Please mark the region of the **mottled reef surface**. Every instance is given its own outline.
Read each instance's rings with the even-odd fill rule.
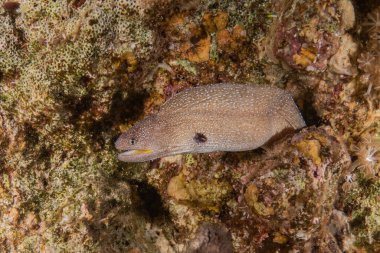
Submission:
[[[309,1],[303,0],[119,0],[0,0],[0,252],[125,252],[129,253],[236,252],[380,252],[380,25],[380,1],[322,0]],[[130,164],[117,161],[113,144],[118,135],[144,116],[156,111],[163,102],[177,92],[189,87],[220,82],[253,83],[278,86],[291,92],[309,126],[272,144],[264,149],[233,153],[188,154],[160,159],[151,162]]]

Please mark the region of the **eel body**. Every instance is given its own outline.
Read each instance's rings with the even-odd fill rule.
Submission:
[[[223,83],[196,87],[182,91],[171,98],[162,106],[157,114],[150,115],[138,122],[130,129],[119,137],[115,145],[118,150],[125,151],[117,156],[119,160],[127,162],[143,162],[161,157],[184,153],[203,153],[217,151],[241,151],[255,149],[266,143],[273,137],[285,130],[296,130],[304,127],[305,123],[299,111],[290,94],[284,90],[274,87],[254,85]]]

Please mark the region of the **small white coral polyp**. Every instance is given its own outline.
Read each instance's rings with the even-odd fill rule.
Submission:
[[[363,26],[366,27],[369,34],[373,34],[380,33],[380,7],[378,7],[375,9],[367,15],[367,19],[366,22],[363,23]]]
[[[368,52],[362,53],[358,58],[357,60],[359,69],[363,71],[363,73],[361,76],[360,81],[364,84],[368,85],[366,95],[370,95],[372,91],[372,93],[380,91],[380,55],[376,53],[370,51]]]
[[[375,60],[375,56],[370,52],[364,52],[366,53],[362,53],[357,60],[359,65],[358,67],[365,72],[368,72],[372,70],[373,64]]]
[[[359,142],[358,146],[354,146],[352,149],[357,157],[357,159],[352,163],[351,167],[352,171],[356,169],[361,170],[364,174],[369,175],[375,175],[379,171],[380,159],[380,140],[375,140],[368,138],[363,138],[363,140]]]

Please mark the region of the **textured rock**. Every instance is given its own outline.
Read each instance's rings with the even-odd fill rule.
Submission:
[[[197,230],[195,238],[191,240],[185,252],[188,253],[233,253],[232,243],[232,239],[230,234],[228,230],[223,226],[219,224],[213,224],[205,223],[200,226]]]

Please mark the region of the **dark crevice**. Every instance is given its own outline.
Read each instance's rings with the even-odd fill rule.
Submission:
[[[264,149],[259,147],[253,150],[234,152],[225,152],[220,160],[224,163],[231,166],[238,166],[238,163],[251,161],[265,153]]]
[[[96,135],[102,132],[111,130],[113,126],[118,125],[125,123],[134,121],[141,117],[144,112],[144,102],[148,97],[148,93],[145,91],[130,90],[127,97],[123,97],[123,91],[118,89],[113,96],[112,101],[110,108],[109,113],[99,121],[92,122],[89,126],[89,131]]]
[[[118,125],[137,120],[144,112],[144,103],[149,94],[144,90],[138,90],[130,87],[126,97],[125,94],[125,90],[120,88],[116,90],[112,98],[109,113],[105,115],[99,120],[89,118],[83,119],[83,115],[91,117],[91,110],[96,106],[93,92],[91,90],[84,96],[79,99],[77,97],[60,94],[56,94],[56,98],[62,101],[64,111],[69,112],[68,123],[72,124],[76,129],[85,128],[93,137],[101,146],[104,141],[102,133],[111,131],[115,125]],[[87,85],[91,81],[84,76],[80,81],[83,85]],[[86,115],[85,112],[90,112],[90,114]]]
[[[25,133],[25,138],[27,141],[28,148],[25,149],[33,149],[34,146],[38,144],[39,140],[39,137],[37,132],[35,128],[33,128],[30,124],[26,124],[24,125]]]
[[[137,194],[140,200],[141,207],[141,211],[147,214],[149,218],[153,220],[160,219],[165,219],[169,216],[169,212],[165,208],[161,197],[157,189],[147,183],[143,181],[133,180],[128,180],[129,184],[136,186]]]
[[[305,101],[304,106],[301,111],[301,113],[304,119],[307,126],[318,126],[322,124],[323,122],[321,118],[319,117],[317,112],[313,105],[312,100],[313,102],[313,95],[312,91],[310,91],[304,95]]]
[[[380,1],[378,0],[365,0],[367,1],[360,0],[356,0],[352,2],[355,6],[355,10],[358,17],[361,18],[365,17],[367,14],[377,7],[380,6]]]
[[[91,108],[92,102],[92,98],[91,94],[88,94],[78,100],[77,99],[76,97],[72,96],[66,96],[63,103],[65,110],[71,112],[70,121],[74,126],[77,123],[81,115],[85,112]]]
[[[76,94],[71,95],[67,95],[62,91],[62,87],[58,87],[52,92],[54,92],[54,96],[56,100],[59,100],[62,104],[64,111],[66,111],[70,113],[69,121],[71,124],[76,125],[80,117],[83,113],[91,108],[92,102],[92,97],[91,90],[89,93],[78,99],[78,95],[77,97]],[[90,78],[86,76],[82,76],[84,77],[81,77],[79,81],[78,81],[81,86],[88,86],[90,81]]]

